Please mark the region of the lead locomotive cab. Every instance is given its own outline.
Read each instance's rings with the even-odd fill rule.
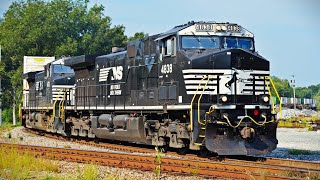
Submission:
[[[159,105],[171,105],[170,114],[172,118],[178,118],[182,122],[190,123],[188,127],[192,132],[190,137],[191,145],[204,146],[211,151],[221,154],[263,154],[271,151],[277,147],[275,115],[271,113],[271,106],[269,102],[270,82],[269,62],[261,56],[255,52],[254,37],[252,33],[238,25],[229,23],[191,22],[184,25],[178,26],[167,32],[160,35],[155,39],[159,53]],[[184,109],[183,105],[188,105],[188,111],[173,111],[177,109]],[[187,113],[188,119],[183,119]]]

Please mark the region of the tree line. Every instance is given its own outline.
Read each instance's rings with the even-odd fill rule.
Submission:
[[[125,36],[125,27],[122,25],[112,25],[110,16],[104,15],[104,6],[100,5],[95,5],[92,7],[88,7],[89,0],[53,0],[49,1],[43,0],[27,0],[13,2],[0,20],[0,44],[2,47],[2,60],[0,63],[0,76],[2,79],[2,96],[1,96],[3,112],[3,122],[15,121],[17,105],[21,103],[22,89],[23,56],[54,56],[58,58],[62,56],[73,56],[87,54],[105,54],[110,53],[113,46],[124,47],[128,41],[145,37],[147,35],[142,32],[138,32],[132,37]],[[320,84],[304,88],[297,88],[297,97],[306,97],[304,98],[316,97],[320,103]],[[284,80],[277,78],[273,78],[281,96],[293,97],[293,92],[288,80]]]
[[[316,99],[318,103],[317,109],[319,110],[320,108],[320,84],[316,84],[318,85],[313,85],[306,87],[296,87],[295,91],[296,95],[296,98],[301,98]],[[293,97],[293,89],[292,85],[289,80],[285,79],[281,79],[276,77],[272,77],[272,78],[277,89],[280,97]]]
[[[13,2],[0,20],[0,45],[2,45],[2,60],[0,63],[0,76],[2,79],[2,96],[1,96],[3,112],[3,121],[11,121],[15,119],[17,105],[21,103],[22,90],[23,56],[54,56],[58,58],[62,56],[73,56],[87,54],[105,54],[110,53],[113,46],[123,47],[129,41],[147,36],[142,32],[138,32],[132,37],[125,36],[125,27],[122,25],[112,25],[110,16],[104,16],[104,6],[100,5],[95,5],[92,7],[88,7],[89,0],[53,0],[49,1],[43,0],[27,0]]]

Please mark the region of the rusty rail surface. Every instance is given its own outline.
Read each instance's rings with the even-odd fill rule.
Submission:
[[[258,178],[275,179],[292,179],[295,177],[304,178],[312,176],[313,177],[320,177],[320,170],[310,171],[306,171],[303,169],[288,168],[279,166],[278,167],[266,165],[262,166],[241,164],[243,165],[223,162],[215,162],[168,158],[163,157],[161,160],[161,171],[164,172],[178,174],[189,174],[200,176],[217,178],[218,177],[237,179],[254,179]],[[10,148],[14,148],[20,151],[24,151],[31,152],[38,156],[41,156],[52,159],[73,161],[83,163],[92,163],[110,166],[135,169],[147,171],[154,171],[159,164],[155,162],[155,157],[143,155],[133,155],[130,153],[111,153],[95,151],[90,151],[71,149],[58,148],[35,146],[21,145],[0,143],[0,147],[8,149]]]
[[[242,165],[242,164],[254,166],[262,166],[266,165],[275,167],[276,168],[280,166],[283,168],[287,168],[289,169],[293,168],[302,170],[307,171],[319,171],[320,167],[320,163],[318,162],[303,161],[297,160],[286,159],[276,158],[266,158],[246,157],[255,159],[254,161],[245,159],[246,160],[241,160],[233,158],[225,157],[200,157],[194,154],[190,154],[180,155],[175,152],[166,152],[165,155],[169,155],[173,157],[184,159],[203,161],[207,161],[210,162],[215,161]],[[73,138],[67,139],[64,137],[51,134],[43,133],[39,133],[39,131],[35,131],[30,129],[25,129],[26,131],[31,133],[41,135],[50,138],[58,139],[60,140],[67,141],[69,140],[81,144],[112,150],[125,152],[140,153],[154,154],[155,150],[152,148],[146,148],[136,147],[132,145],[123,145],[111,143],[96,143],[91,141],[87,141]]]

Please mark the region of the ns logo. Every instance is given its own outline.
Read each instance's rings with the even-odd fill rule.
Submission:
[[[107,81],[109,75],[111,70],[112,70],[111,76],[111,80],[122,80],[123,76],[123,67],[121,66],[115,66],[117,67],[112,67],[104,68],[100,69],[99,78],[99,82]]]

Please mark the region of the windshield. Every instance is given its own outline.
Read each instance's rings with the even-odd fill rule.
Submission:
[[[73,69],[67,66],[59,65],[54,65],[54,73],[73,73],[74,72]]]
[[[210,36],[182,36],[182,48],[187,48],[187,49],[191,48],[200,49],[206,49],[219,48],[220,46],[219,39],[218,37]]]
[[[230,37],[225,37],[224,40],[224,48],[240,48],[244,49],[253,50],[253,44],[252,39],[248,38],[244,38]]]

